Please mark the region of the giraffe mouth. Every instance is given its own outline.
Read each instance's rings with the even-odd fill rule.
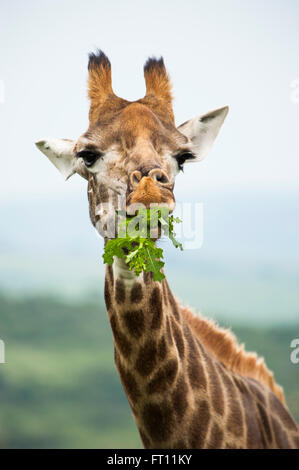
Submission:
[[[117,215],[125,216],[125,219],[122,219],[122,224],[119,225],[119,229],[118,236],[128,236],[132,239],[136,237],[143,238],[148,238],[156,242],[162,236],[163,232],[163,226],[160,220],[165,219],[165,217],[169,216],[172,211],[169,208],[167,204],[163,205],[159,204],[155,204],[152,214],[148,209],[144,220],[144,213],[139,214],[137,209],[128,214],[128,211],[117,211]],[[163,207],[167,208],[166,215],[163,211]],[[162,212],[156,210],[162,207]],[[124,233],[124,227],[126,227],[126,231]]]
[[[129,217],[133,217],[137,215],[138,211],[140,208],[144,208],[149,209],[157,207],[164,207],[168,209],[169,213],[172,213],[175,207],[175,203],[174,201],[171,201],[167,202],[152,202],[149,204],[144,205],[143,203],[137,203],[127,204],[126,209],[126,215]]]

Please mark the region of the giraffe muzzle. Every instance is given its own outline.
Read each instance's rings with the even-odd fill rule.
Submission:
[[[168,207],[169,211],[172,212],[175,206],[175,201],[172,189],[173,189],[173,185],[169,181],[167,176],[160,168],[158,171],[154,170],[147,176],[142,177],[138,180],[139,174],[141,172],[133,172],[130,176],[130,185],[134,188],[127,197],[127,215],[135,215],[138,209],[141,207],[152,208],[155,204],[163,207]]]

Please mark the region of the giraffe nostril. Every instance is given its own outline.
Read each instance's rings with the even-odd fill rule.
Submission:
[[[167,177],[166,179],[165,175],[161,174],[160,175],[156,175],[156,179],[158,182],[165,183],[167,182]]]
[[[130,178],[130,182],[133,189],[137,189],[135,188],[139,185],[138,184],[142,178],[142,175],[140,171],[136,170],[135,171],[131,173]]]
[[[149,172],[149,176],[156,181],[161,184],[165,184],[169,183],[169,179],[167,175],[163,170],[159,169],[154,169]]]

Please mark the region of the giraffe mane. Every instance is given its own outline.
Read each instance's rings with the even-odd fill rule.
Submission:
[[[273,372],[268,369],[265,363],[264,358],[258,357],[256,353],[252,352],[248,352],[244,350],[244,344],[239,344],[234,334],[229,329],[223,328],[216,324],[213,320],[203,317],[199,314],[195,314],[189,307],[181,307],[181,311],[184,317],[193,331],[200,340],[205,348],[232,371],[246,377],[254,379],[267,386],[277,397],[285,405],[284,393],[281,386],[275,383]]]

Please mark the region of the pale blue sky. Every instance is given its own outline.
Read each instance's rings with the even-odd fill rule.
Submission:
[[[291,100],[291,82],[299,77],[299,2],[295,0],[184,0],[145,1],[47,0],[1,0],[0,5],[0,77],[5,87],[5,100],[0,106],[1,152],[1,174],[0,195],[2,199],[34,197],[69,198],[87,185],[76,176],[65,184],[57,171],[33,145],[34,141],[47,136],[77,138],[87,127],[88,102],[86,97],[87,53],[98,47],[103,49],[112,62],[113,84],[115,92],[126,99],[138,99],[144,95],[143,64],[149,55],[163,55],[174,86],[176,119],[178,124],[195,115],[226,104],[230,104],[230,113],[211,153],[203,163],[189,166],[177,181],[177,193],[182,199],[189,190],[194,194],[200,187],[215,190],[225,188],[274,188],[278,190],[299,186],[299,104]]]

